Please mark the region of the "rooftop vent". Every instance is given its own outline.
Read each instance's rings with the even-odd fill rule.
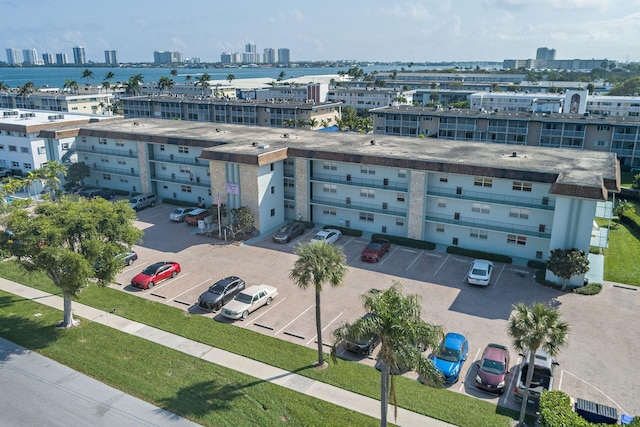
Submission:
[[[216,127],[215,132],[221,132],[221,129],[217,128]]]
[[[139,122],[138,121],[134,121],[133,124],[135,126],[139,126]]]
[[[258,146],[258,148],[263,149],[269,148],[270,145],[267,143],[259,143]]]
[[[376,145],[376,141],[374,140],[370,140],[370,145]]]
[[[513,151],[511,155],[511,157],[515,157],[513,158],[517,157],[517,152],[515,151]]]
[[[284,139],[285,138],[289,138],[289,134],[288,133],[284,133],[286,134],[283,134]]]

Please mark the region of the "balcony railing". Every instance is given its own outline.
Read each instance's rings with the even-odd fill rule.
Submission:
[[[171,163],[180,164],[190,165],[204,167],[209,167],[209,162],[205,160],[199,160],[196,156],[188,157],[184,156],[168,155],[164,155],[152,154],[149,160],[152,161]]]
[[[501,195],[464,190],[458,194],[457,189],[453,189],[437,187],[429,187],[427,196],[435,196],[460,199],[475,201],[480,201],[493,203],[512,206],[518,206],[546,210],[555,210],[555,202],[547,198],[532,198]]]
[[[408,192],[408,183],[392,181],[386,181],[383,179],[368,179],[353,177],[349,177],[348,180],[346,175],[338,175],[330,174],[314,173],[310,181],[345,184],[347,185],[387,190],[404,192]]]
[[[176,183],[181,184],[200,187],[209,188],[211,187],[211,180],[204,180],[198,177],[190,178],[172,175],[153,174],[151,177],[152,180],[162,182]]]
[[[633,149],[615,148],[611,148],[611,152],[613,152],[619,155],[624,156],[633,156]]]
[[[126,150],[106,149],[93,146],[90,147],[82,144],[77,144],[76,147],[77,152],[88,153],[92,153],[110,156],[122,157],[137,158],[137,150],[131,150],[133,149]]]
[[[492,230],[506,233],[510,233],[535,237],[546,238],[551,238],[551,230],[545,228],[545,232],[541,232],[539,228],[535,227],[529,227],[495,221],[478,220],[471,218],[460,219],[456,220],[454,216],[442,214],[428,213],[425,217],[425,221],[430,222],[453,224],[472,228]]]
[[[352,201],[350,202],[346,199],[329,198],[319,197],[313,197],[311,200],[311,204],[328,206],[344,208],[359,211],[377,213],[399,217],[406,217],[407,213],[406,209],[400,209],[392,207],[388,207],[384,208],[382,204],[378,204],[364,203]]]
[[[139,177],[139,173],[132,168],[128,169],[122,169],[106,167],[100,165],[94,164],[91,170],[103,173],[107,173],[115,175],[121,175],[126,176]]]

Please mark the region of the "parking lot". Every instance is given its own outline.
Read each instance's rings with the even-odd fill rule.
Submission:
[[[491,285],[487,288],[467,285],[465,279],[472,259],[440,252],[420,250],[393,245],[379,263],[364,263],[358,257],[369,239],[345,236],[337,243],[343,248],[349,268],[344,285],[321,292],[323,341],[328,351],[331,344],[331,332],[342,322],[355,320],[365,312],[359,296],[372,288],[384,289],[396,280],[402,283],[404,291],[421,295],[424,321],[443,325],[444,329],[464,334],[469,340],[469,352],[458,383],[448,386],[450,390],[467,394],[513,408],[519,407],[511,395],[522,358],[511,349],[511,372],[507,380],[507,392],[501,397],[474,389],[476,366],[483,348],[491,341],[511,347],[506,327],[513,303],[541,301],[559,307],[563,317],[572,327],[568,346],[559,354],[554,388],[563,390],[573,397],[580,397],[617,408],[619,413],[640,414],[640,381],[634,363],[638,348],[635,338],[640,336],[640,329],[634,315],[638,313],[638,294],[634,287],[607,285],[600,295],[591,297],[564,293],[537,284],[533,279],[533,271],[525,266],[496,263]],[[119,275],[115,288],[201,315],[312,348],[316,346],[314,290],[301,291],[287,276],[296,259],[294,253],[297,243],[311,239],[317,230],[311,230],[287,244],[275,244],[269,236],[242,244],[233,244],[197,234],[197,229],[184,223],[172,223],[168,218],[173,206],[161,204],[138,212],[138,226],[145,231],[144,241],[136,247],[139,259]],[[264,283],[277,287],[279,292],[273,303],[254,312],[244,321],[229,321],[217,312],[210,312],[197,307],[198,296],[217,280],[232,275],[240,276],[249,285]],[[177,277],[158,284],[150,290],[141,291],[129,285],[131,278],[145,267],[157,261],[178,261],[183,269]],[[363,357],[362,363],[375,364],[371,357]],[[350,353],[342,355],[352,359],[359,359]]]

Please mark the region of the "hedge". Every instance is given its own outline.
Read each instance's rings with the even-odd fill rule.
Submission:
[[[570,397],[565,393],[558,390],[550,391],[544,390],[541,396],[539,405],[540,413],[539,419],[541,427],[602,427],[609,426],[609,424],[593,423],[589,422],[573,411]],[[635,417],[629,426],[634,427],[640,427],[640,417]]]
[[[431,250],[435,250],[436,244],[428,241],[413,239],[402,237],[390,235],[382,234],[373,234],[371,239],[377,238],[388,239],[391,243],[403,246],[420,249]]]
[[[463,248],[456,246],[448,246],[446,252],[452,254],[466,256],[468,257],[484,259],[492,261],[510,264],[513,262],[512,258],[508,256],[504,255],[485,252],[476,250],[472,250]]]
[[[353,229],[344,227],[326,225],[322,227],[324,228],[322,229],[335,229],[341,231],[343,235],[358,237],[361,237],[363,233],[362,230]]]

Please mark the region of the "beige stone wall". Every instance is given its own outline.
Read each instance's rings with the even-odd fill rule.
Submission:
[[[216,198],[219,192],[222,202],[225,203],[226,201],[226,166],[225,162],[219,161],[210,161],[209,165],[211,184],[211,190],[212,194],[211,199],[213,199],[206,204],[212,204],[216,202]]]
[[[407,237],[414,239],[422,240],[425,213],[424,212],[424,205],[426,178],[425,172],[421,171],[412,170],[410,180],[411,180],[410,184],[408,220],[408,224]]]
[[[147,161],[148,157],[148,151],[147,144],[143,141],[139,141],[136,143],[138,155],[138,163],[141,185],[141,189],[138,190],[142,193],[148,193],[152,192],[151,186],[150,171],[149,167],[151,163]]]
[[[308,187],[307,183],[309,182],[309,162],[305,159],[299,159],[295,159],[295,194],[296,218],[300,213],[302,216],[301,220],[310,221],[309,202]]]
[[[246,206],[253,212],[254,218],[254,226],[259,232],[261,228],[260,224],[259,195],[260,193],[258,177],[258,165],[239,164],[241,206]]]

